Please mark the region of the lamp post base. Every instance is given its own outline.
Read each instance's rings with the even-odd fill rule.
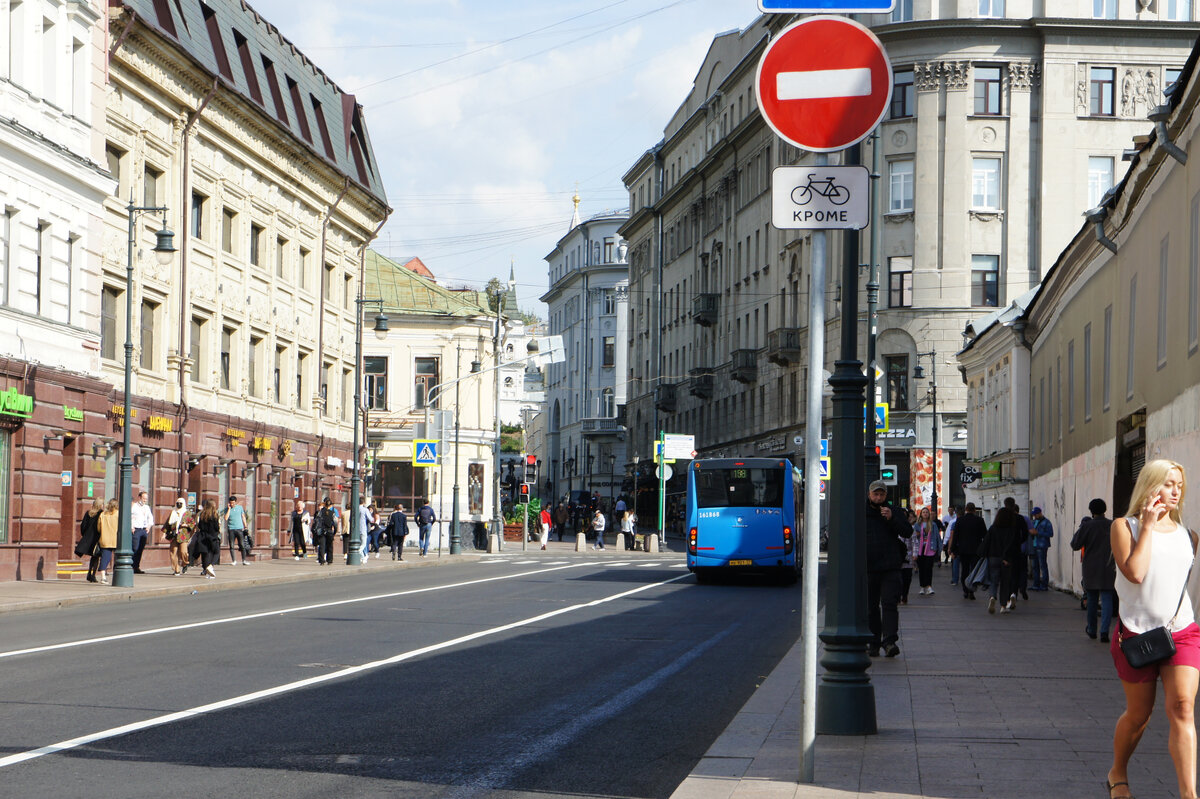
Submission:
[[[844,683],[830,681],[826,674],[826,680],[817,686],[816,719],[816,730],[818,734],[848,736],[877,734],[875,698],[873,686],[869,681]]]

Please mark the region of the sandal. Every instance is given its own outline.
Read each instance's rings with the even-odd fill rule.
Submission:
[[[1133,795],[1128,793],[1118,797],[1113,797],[1111,793],[1113,789],[1122,786],[1126,786],[1128,789],[1128,782],[1123,782],[1109,783],[1107,779],[1105,781],[1105,786],[1109,794],[1110,799],[1134,799]]]

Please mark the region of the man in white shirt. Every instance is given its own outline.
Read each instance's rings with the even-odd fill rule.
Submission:
[[[134,574],[143,574],[141,567],[142,554],[147,544],[150,533],[154,525],[154,518],[153,513],[148,504],[148,495],[146,491],[141,491],[138,497],[138,501],[133,505],[131,514],[132,536],[132,559]]]

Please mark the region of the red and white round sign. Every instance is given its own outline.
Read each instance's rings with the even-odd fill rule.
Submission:
[[[863,25],[845,18],[821,16],[804,19],[784,29],[768,46],[759,63],[756,81],[758,103],[766,121],[780,137],[802,149],[819,152],[837,151],[853,145],[867,136],[883,118],[890,104],[892,88],[892,69],[882,43]]]

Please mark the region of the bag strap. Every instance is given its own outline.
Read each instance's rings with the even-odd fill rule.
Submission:
[[[1191,573],[1195,565],[1197,543],[1193,538],[1190,529],[1184,527],[1193,550],[1193,560],[1190,566],[1181,590],[1180,598],[1175,613],[1169,621],[1166,626],[1169,631],[1173,632],[1173,625],[1182,607],[1183,600],[1186,595]]]

